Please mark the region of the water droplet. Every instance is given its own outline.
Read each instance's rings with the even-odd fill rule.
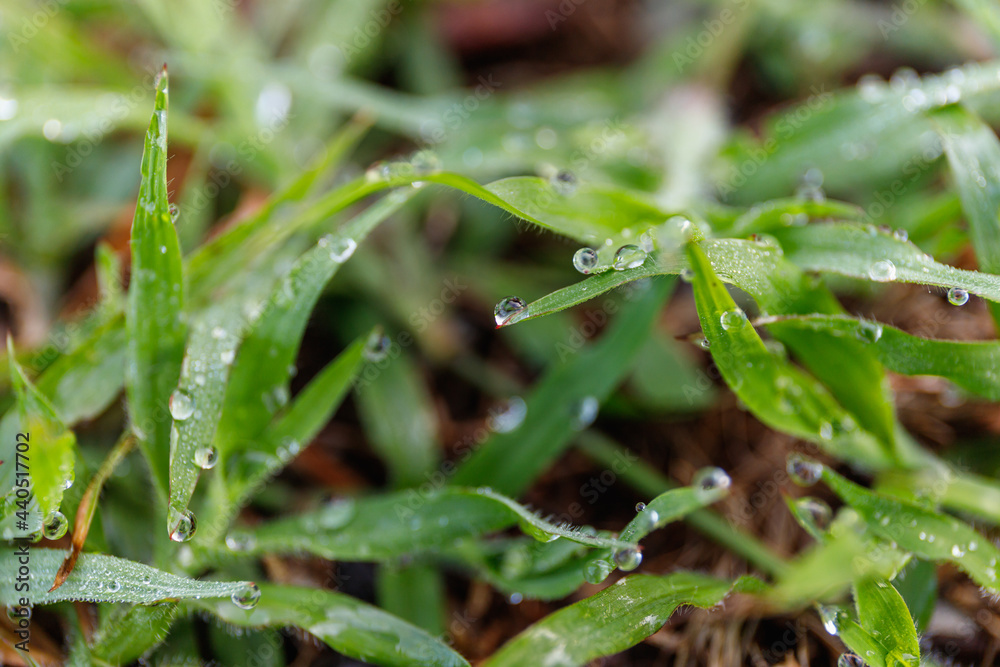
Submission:
[[[51,118],[44,123],[42,128],[43,136],[50,141],[58,141],[62,132],[62,123],[57,119]]]
[[[541,528],[526,520],[522,520],[519,525],[522,531],[527,535],[542,543],[547,543],[552,542],[559,538],[559,535],[551,533]]]
[[[592,584],[598,584],[603,582],[610,574],[614,570],[614,565],[606,558],[596,558],[589,561],[584,565],[583,574],[585,581]]]
[[[561,195],[568,196],[574,194],[578,186],[578,181],[574,173],[568,170],[560,170],[549,179],[549,183],[554,190]]]
[[[235,350],[226,350],[220,353],[220,361],[224,364],[229,365],[234,361],[235,355]]]
[[[906,229],[898,228],[893,231],[893,237],[900,241],[904,242],[908,241],[908,233]]]
[[[171,415],[176,421],[183,421],[189,418],[193,414],[195,407],[194,400],[186,393],[182,390],[178,388],[171,394],[168,404],[168,408]]]
[[[824,501],[820,499],[812,497],[804,497],[796,500],[795,504],[797,508],[808,522],[819,531],[825,531],[830,525],[832,518],[832,511],[829,505]]]
[[[32,613],[31,607],[14,605],[8,605],[6,608],[6,613],[9,620],[17,627],[21,620],[30,620]]]
[[[177,221],[179,217],[179,206],[173,202],[168,205],[168,211],[171,223],[176,225]]]
[[[823,421],[819,426],[818,432],[821,439],[826,440],[831,440],[834,432],[833,425],[829,422]]]
[[[713,499],[717,497],[716,491],[729,489],[731,485],[731,478],[722,468],[716,467],[706,467],[697,471],[692,479],[691,485],[694,489],[696,495],[702,500],[706,500]]]
[[[725,311],[720,318],[722,328],[727,331],[735,331],[740,329],[748,322],[747,317],[743,310],[737,307],[733,310]]]
[[[363,355],[369,362],[376,363],[380,362],[386,358],[391,347],[391,340],[379,330],[375,330],[368,338],[363,351]]]
[[[509,595],[508,600],[509,604],[515,605],[520,604],[523,600],[523,594],[516,592],[514,592]]]
[[[117,580],[113,580],[108,583],[107,588],[107,593],[115,593],[121,590],[121,585]]]
[[[656,528],[660,518],[658,512],[650,508],[647,508],[639,514],[638,518],[637,527],[642,531],[648,533]]]
[[[248,610],[253,609],[259,601],[261,596],[261,592],[258,586],[252,582],[248,582],[241,591],[234,592],[231,597],[232,602],[241,609]]]
[[[695,342],[697,346],[704,350],[709,350],[711,345],[710,341],[703,335],[700,335],[695,338]]]
[[[594,249],[587,247],[583,247],[576,251],[573,257],[573,265],[576,270],[583,274],[589,274],[598,266],[598,254]]]
[[[965,556],[966,552],[960,545],[956,544],[951,547],[951,553],[953,557],[958,558]]]
[[[228,548],[235,552],[246,552],[250,551],[255,547],[256,543],[255,537],[252,533],[243,531],[234,531],[226,536],[225,541]]]
[[[195,516],[189,509],[179,513],[175,510],[171,510],[171,514],[176,517],[173,530],[170,534],[170,539],[176,542],[185,542],[191,539],[195,535],[197,528],[197,521]]]
[[[440,171],[442,167],[440,158],[434,151],[427,149],[423,149],[416,152],[411,156],[410,160],[414,173],[419,176],[429,175]]]
[[[874,343],[881,339],[883,331],[883,325],[879,322],[860,320],[857,335],[859,339],[867,343]]]
[[[68,532],[69,523],[66,517],[59,511],[55,511],[46,518],[43,527],[43,533],[46,539],[55,540],[64,536]]]
[[[879,260],[872,264],[869,270],[869,275],[871,279],[877,282],[888,282],[896,279],[896,266],[889,260]]]
[[[688,283],[692,282],[694,276],[694,272],[692,269],[684,267],[686,268],[681,269],[680,274],[679,274],[682,281]]]
[[[969,299],[969,293],[964,289],[956,287],[953,287],[948,290],[947,296],[948,300],[952,305],[959,306],[965,305]]]
[[[329,256],[332,261],[339,263],[343,263],[351,257],[357,248],[357,244],[355,240],[351,238],[341,238],[337,239],[329,240],[327,246],[329,249]]]
[[[17,114],[19,103],[17,99],[0,97],[0,121],[12,120]]]
[[[823,467],[821,463],[797,453],[793,452],[788,456],[787,460],[786,469],[793,482],[801,486],[812,486],[821,478]]]
[[[642,502],[640,502],[636,504],[635,509],[636,513],[644,511],[646,508],[646,504]]]
[[[526,416],[527,408],[526,402],[520,396],[512,396],[496,411],[487,420],[488,426],[492,431],[500,433],[506,433],[511,432],[518,428],[523,422]]]
[[[195,463],[202,469],[211,469],[218,463],[218,450],[212,446],[211,446],[196,449],[194,456]]]
[[[581,431],[585,429],[594,422],[598,414],[600,405],[598,399],[592,396],[587,396],[577,401],[571,408],[572,420],[571,426],[574,430]]]
[[[818,610],[821,619],[825,630],[831,635],[834,636],[838,635],[839,631],[839,624],[838,624],[840,613],[835,608],[823,606],[820,606]]]
[[[518,296],[508,296],[501,300],[495,307],[494,313],[496,325],[499,327],[513,322],[519,313],[520,314],[527,306],[526,302]]]
[[[635,570],[642,563],[642,555],[640,551],[637,547],[629,547],[615,551],[613,558],[619,569],[626,572]]]
[[[867,664],[857,655],[849,653],[843,653],[838,659],[837,667],[867,667]]]
[[[642,265],[647,256],[645,251],[637,245],[627,244],[619,248],[615,255],[613,263],[613,268],[619,271],[636,268]]]

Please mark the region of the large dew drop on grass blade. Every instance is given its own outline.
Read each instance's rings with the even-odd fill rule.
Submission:
[[[573,257],[573,266],[578,272],[586,275],[594,271],[598,265],[598,255],[597,251],[589,247],[583,247],[576,251]]]
[[[620,271],[636,268],[642,265],[646,259],[647,255],[643,249],[636,245],[629,244],[621,247],[617,250],[613,263],[613,269]]]
[[[797,453],[793,453],[788,456],[786,468],[788,473],[793,481],[800,486],[812,486],[822,477],[823,465],[816,461]]]
[[[642,555],[640,551],[637,547],[628,547],[615,552],[613,558],[619,569],[626,572],[635,570],[642,563]]]
[[[519,297],[515,296],[508,296],[501,300],[495,307],[494,311],[496,324],[498,327],[513,323],[516,319],[517,315],[523,311],[527,305],[525,301]]]
[[[248,610],[252,609],[256,607],[261,597],[261,592],[259,587],[253,582],[248,582],[242,590],[233,593],[231,597],[232,602],[241,609]]]
[[[897,273],[896,267],[892,261],[885,259],[874,262],[869,269],[869,276],[873,281],[880,282],[890,282],[896,279]]]
[[[493,431],[499,433],[506,433],[511,432],[518,428],[523,422],[527,414],[527,404],[520,396],[512,396],[501,406],[492,412],[487,422],[487,426]]]
[[[197,530],[197,521],[195,516],[190,510],[178,511],[172,508],[170,509],[172,529],[170,535],[170,539],[176,542],[186,542],[193,538]]]
[[[588,396],[579,400],[572,406],[571,411],[572,418],[571,425],[574,430],[581,431],[587,428],[595,421],[599,411],[600,404],[597,398],[593,396]]]
[[[47,517],[43,525],[43,534],[46,539],[55,540],[64,536],[68,532],[69,523],[64,514],[57,510]]]
[[[952,305],[959,306],[965,305],[969,299],[969,293],[964,289],[956,287],[953,287],[948,290],[947,296],[948,300]]]
[[[194,400],[184,391],[178,388],[171,394],[168,404],[169,411],[174,420],[181,421],[186,420],[193,414],[195,407]]]
[[[694,489],[697,497],[704,500],[713,497],[717,491],[723,490],[728,490],[732,482],[730,477],[723,469],[716,467],[706,467],[698,471],[693,477],[691,485]]]
[[[824,531],[829,528],[832,518],[832,511],[829,505],[824,501],[820,499],[812,497],[802,497],[795,501],[796,508],[799,510],[804,520],[808,521],[810,525],[819,531]]]

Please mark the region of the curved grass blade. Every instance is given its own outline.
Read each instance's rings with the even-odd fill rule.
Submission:
[[[854,204],[829,199],[821,201],[817,201],[794,199],[773,199],[753,206],[737,218],[725,231],[725,235],[733,237],[745,237],[751,234],[762,234],[807,220],[830,218],[845,220],[861,220],[865,212]]]
[[[666,576],[635,575],[623,579],[593,596],[551,614],[528,628],[507,643],[485,663],[484,667],[518,667],[529,664],[557,665],[561,667],[582,666],[598,658],[623,651],[657,631],[681,604],[707,608],[720,603],[732,590],[753,592],[761,590],[762,584],[757,580],[748,577],[731,582],[693,573],[679,572]]]
[[[132,449],[135,443],[135,438],[133,434],[127,433],[119,441],[105,460],[89,484],[78,506],[72,533],[71,549],[65,560],[59,568],[50,592],[61,586],[72,572],[78,558],[84,547],[103,486],[114,470],[121,461]]]
[[[170,431],[167,403],[180,375],[185,340],[183,271],[179,242],[168,209],[166,170],[167,148],[167,75],[165,67],[156,82],[155,108],[146,137],[141,169],[142,177],[131,235],[131,280],[126,309],[126,329],[128,333],[126,381],[130,422],[150,467],[154,486],[160,499],[165,502],[169,489]]]
[[[931,116],[938,128],[959,195],[980,270],[991,273],[1000,273],[1000,163],[1000,142],[992,129],[972,113],[957,104],[936,110]],[[989,304],[994,321],[1000,322],[1000,306]],[[992,15],[995,19],[1000,15],[995,10]]]
[[[879,282],[902,282],[960,288],[994,302],[1000,302],[1000,276],[987,273],[959,269],[936,262],[913,244],[896,238],[891,234],[874,228],[848,223],[827,223],[798,227],[792,227],[774,231],[789,260],[804,270],[835,274]]]
[[[934,375],[946,378],[974,394],[996,401],[1000,399],[1000,344],[993,342],[974,342],[928,339],[912,335],[888,325],[845,316],[823,315],[761,318],[757,323],[764,324],[774,333],[791,329],[805,329],[829,332],[837,336],[850,336],[867,344],[886,367],[895,372],[906,375]]]
[[[546,542],[561,538],[595,548],[628,548],[631,543],[563,524],[555,524],[538,516],[512,500],[487,488],[471,489],[446,488],[428,495],[412,490],[358,500],[339,500],[306,514],[277,520],[259,526],[252,534],[241,531],[234,534],[236,543],[250,544],[246,551],[253,554],[306,552],[334,560],[385,561],[403,556],[436,551],[461,539],[488,534],[518,524],[525,533]]]
[[[674,284],[672,280],[656,280],[633,302],[624,306],[595,345],[584,349],[566,363],[551,370],[536,386],[527,399],[527,413],[522,423],[515,431],[495,434],[461,464],[451,480],[456,485],[472,486],[488,484],[502,493],[517,495],[527,488],[565,448],[579,428],[577,417],[583,401],[602,401],[617,385],[631,367],[646,338],[649,328]]]
[[[190,598],[225,598],[244,593],[250,582],[218,582],[194,580],[161,571],[143,564],[111,556],[85,553],[81,555],[73,573],[63,585],[53,591],[46,591],[69,552],[57,549],[30,549],[30,582],[32,604],[47,604],[64,601],[114,602],[140,604],[150,604],[163,601]],[[19,566],[19,553],[12,547],[0,548],[0,604],[17,604],[22,595],[15,589]]]
[[[889,582],[879,579],[866,579],[855,584],[854,591],[855,602],[858,614],[858,625],[875,640],[881,651],[874,656],[868,655],[864,649],[851,643],[849,633],[841,635],[850,648],[860,655],[866,656],[866,661],[870,663],[880,658],[885,665],[899,665],[903,667],[918,667],[920,656],[920,649],[915,624],[900,593]]]
[[[867,523],[872,532],[923,559],[950,562],[968,574],[976,583],[992,592],[1000,592],[1000,580],[996,577],[1000,550],[992,542],[958,519],[917,504],[874,492],[849,481],[825,466],[821,477],[833,491],[856,510]]]
[[[195,607],[209,611],[228,623],[241,627],[299,627],[317,637],[339,653],[349,657],[380,665],[406,667],[414,665],[438,665],[442,667],[468,667],[468,662],[453,650],[423,630],[377,608],[343,594],[315,589],[289,586],[263,585],[261,602],[248,614],[231,604],[202,601],[191,603]]]
[[[7,344],[10,374],[16,400],[11,412],[13,417],[2,421],[0,433],[4,438],[4,460],[10,462],[3,467],[5,495],[0,510],[0,535],[5,539],[23,536],[39,531],[45,518],[58,509],[62,500],[64,491],[73,478],[76,449],[75,434],[63,424],[50,402],[30,382],[15,358],[12,339],[8,337]],[[28,488],[31,495],[26,499],[16,494]]]
[[[287,276],[280,281],[251,324],[232,367],[222,415],[217,431],[217,445],[221,456],[245,447],[247,442],[261,432],[287,397],[290,374],[308,319],[323,289],[371,230],[409,200],[411,193],[394,194],[384,198],[355,217],[340,230],[323,238],[300,258]]]
[[[171,534],[186,511],[203,468],[212,459],[217,459],[219,455],[212,447],[216,426],[223,408],[230,368],[240,341],[240,331],[233,328],[234,322],[239,322],[240,312],[235,303],[229,301],[211,309],[194,323],[178,386],[171,398],[170,408],[173,419],[170,435],[170,479],[167,530]]]
[[[869,467],[882,468],[892,464],[891,454],[869,433],[857,428],[849,414],[834,400],[820,383],[783,359],[770,352],[731,297],[713,270],[708,258],[698,245],[692,244],[688,246],[688,257],[694,272],[693,283],[695,299],[703,332],[710,344],[710,353],[726,382],[756,416],[770,426],[816,443],[833,453]]]
[[[176,603],[166,603],[149,606],[139,605],[128,607],[117,607],[110,613],[102,617],[101,623],[89,646],[91,658],[113,664],[130,664],[164,641],[178,615],[179,607]]]

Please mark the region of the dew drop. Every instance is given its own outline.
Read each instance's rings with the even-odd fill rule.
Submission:
[[[737,307],[733,310],[725,311],[720,318],[722,328],[727,331],[735,331],[740,329],[748,322],[747,317],[743,310]]]
[[[8,605],[6,608],[6,613],[9,620],[17,627],[22,620],[30,620],[32,613],[31,607],[14,605]]]
[[[218,450],[212,446],[208,446],[206,447],[198,448],[195,452],[194,457],[195,463],[201,468],[206,470],[215,467],[218,461]]]
[[[956,544],[951,547],[951,555],[956,558],[960,558],[965,556],[966,552],[960,545]]]
[[[838,619],[839,621],[839,613],[835,608],[820,606],[818,611],[824,627],[827,633],[833,636],[838,635],[839,631]]]
[[[858,338],[864,342],[869,343],[874,343],[880,340],[883,332],[883,325],[879,322],[860,320],[857,332]]]
[[[600,584],[608,577],[614,568],[613,564],[606,558],[596,558],[589,561],[584,565],[583,574],[585,581],[592,584]]]
[[[832,518],[832,511],[829,505],[824,501],[820,499],[812,497],[802,497],[795,501],[796,507],[809,523],[819,531],[826,531],[830,525]]]
[[[328,242],[329,256],[332,261],[339,263],[343,263],[351,257],[357,248],[357,244],[355,240],[351,238],[341,238],[332,240]]]
[[[871,279],[877,282],[887,282],[895,280],[897,274],[895,265],[889,260],[879,260],[872,264],[869,270],[869,275]]]
[[[174,203],[170,203],[168,207],[168,211],[170,219],[172,224],[176,224],[179,217],[179,206]]]
[[[642,265],[647,256],[646,252],[638,246],[633,244],[628,244],[620,247],[616,252],[613,263],[613,268],[619,271],[636,268]]]
[[[234,361],[235,355],[235,350],[226,350],[220,353],[220,361],[224,364],[229,365]]]
[[[801,486],[812,486],[819,480],[822,474],[823,468],[822,464],[814,460],[794,452],[787,457],[786,469],[793,482]]]
[[[169,399],[168,406],[169,411],[174,420],[181,421],[186,420],[193,414],[195,406],[194,400],[186,393],[178,387],[171,395]]]
[[[686,283],[691,283],[694,277],[694,272],[692,269],[684,267],[686,268],[681,269],[680,274],[679,274],[682,281]]]
[[[421,176],[425,176],[439,172],[442,168],[441,161],[437,154],[433,151],[428,149],[423,149],[414,153],[409,160],[415,174]]]
[[[494,310],[495,320],[497,327],[514,322],[517,315],[524,311],[527,306],[526,302],[518,296],[508,296],[503,299],[496,305]]]
[[[711,345],[710,341],[702,334],[695,339],[695,343],[703,350],[709,350]]]
[[[68,532],[69,523],[67,518],[58,510],[51,513],[46,519],[43,526],[43,533],[46,539],[55,540],[64,536]]]
[[[598,266],[598,255],[596,251],[589,247],[583,247],[576,251],[572,260],[574,268],[579,272],[583,274],[589,274]]]
[[[177,516],[172,532],[170,534],[170,539],[176,542],[186,542],[193,538],[197,529],[197,521],[195,516],[189,509],[179,513],[171,509],[171,513]]]
[[[956,287],[953,287],[948,290],[947,296],[948,300],[952,305],[959,306],[965,305],[969,299],[969,293],[964,289]]]
[[[730,477],[722,468],[716,467],[706,467],[697,471],[692,479],[691,486],[694,488],[695,494],[699,499],[704,501],[716,498],[718,494],[716,492],[720,490],[724,491],[730,488],[732,481]]]
[[[576,192],[578,185],[578,181],[574,173],[568,170],[560,170],[549,179],[549,183],[554,190],[561,195],[566,196],[570,196]]]
[[[893,237],[898,240],[904,242],[908,241],[908,233],[906,229],[902,228],[898,228],[893,231]]]
[[[837,663],[838,667],[867,667],[865,661],[855,654],[845,653],[840,655]]]
[[[574,430],[581,431],[587,428],[594,422],[598,414],[600,405],[598,399],[592,396],[587,396],[577,401],[573,406],[571,410],[572,420],[571,425]]]
[[[660,518],[657,511],[649,508],[647,508],[639,514],[637,526],[644,532],[650,532],[656,528]]]
[[[626,572],[635,570],[642,563],[642,555],[637,547],[629,547],[615,551],[613,558],[619,569]]]
[[[506,433],[511,432],[518,428],[523,422],[526,416],[527,410],[526,402],[520,396],[512,396],[498,409],[487,419],[488,427],[493,431],[499,433]]]
[[[242,590],[233,593],[231,597],[232,602],[241,609],[248,610],[253,609],[258,603],[261,596],[261,592],[258,586],[252,582],[248,582]]]
[[[378,329],[370,335],[367,340],[363,351],[363,355],[369,362],[376,363],[380,362],[386,358],[389,352],[391,345],[391,340]]]
[[[111,580],[107,585],[107,593],[115,593],[121,590],[121,584],[115,580]]]
[[[247,552],[252,550],[256,544],[256,540],[252,533],[241,531],[234,531],[226,536],[225,541],[228,548],[235,552]]]
[[[523,595],[518,592],[512,592],[508,597],[508,603],[514,605],[520,604],[523,600]]]
[[[635,509],[636,513],[644,511],[646,508],[646,504],[642,502],[640,502],[636,504]]]

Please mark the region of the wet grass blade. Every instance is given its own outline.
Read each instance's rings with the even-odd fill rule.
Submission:
[[[60,507],[64,491],[73,478],[76,453],[76,436],[64,424],[49,401],[32,385],[15,359],[12,339],[7,338],[7,346],[11,379],[16,401],[12,409],[0,426],[0,434],[4,437],[2,454],[9,463],[3,467],[5,489],[9,489],[0,506],[0,535],[5,539],[24,536],[41,530],[43,522]],[[18,496],[17,492],[30,489],[30,495],[27,499]]]
[[[53,591],[46,592],[67,555],[67,551],[56,549],[31,549],[30,557],[31,601],[35,604],[46,604],[70,600],[148,604],[169,600],[192,598],[228,598],[245,593],[250,582],[215,582],[194,580],[161,571],[143,564],[111,556],[86,553],[81,555],[73,573],[63,585]],[[0,604],[15,605],[22,595],[15,590],[19,555],[13,546],[0,549]]]
[[[178,614],[179,606],[173,602],[149,606],[137,605],[130,607],[117,607],[110,613],[102,617],[101,623],[89,645],[91,658],[113,664],[128,664],[138,659],[165,640]]]
[[[666,576],[634,575],[621,580],[597,594],[551,614],[528,628],[506,644],[485,663],[484,667],[518,667],[529,664],[550,664],[565,667],[582,666],[598,658],[620,652],[636,644],[662,627],[681,604],[707,608],[718,604],[733,590],[760,590],[760,581],[743,578],[734,583],[694,573],[680,572]]]
[[[525,533],[545,542],[561,538],[593,548],[608,549],[628,548],[633,544],[609,536],[546,520],[510,499],[487,488],[471,489],[447,488],[428,495],[411,490],[357,500],[338,500],[311,512],[262,524],[252,533],[238,531],[233,534],[237,543],[249,544],[247,553],[310,553],[335,560],[390,561],[405,555],[433,552],[464,538],[481,536],[518,524]]]
[[[931,116],[939,130],[956,187],[960,196],[963,210],[980,270],[995,274],[1000,273],[1000,167],[1000,142],[992,129],[973,114],[961,106],[953,105],[938,110]],[[1000,322],[1000,306],[989,304],[995,322]],[[994,8],[991,14],[996,21],[1000,15]],[[963,4],[981,4],[970,0]]]
[[[830,488],[861,515],[872,532],[923,559],[950,562],[968,574],[976,583],[993,592],[1000,592],[1000,580],[996,577],[1000,549],[965,523],[953,517],[914,503],[871,491],[849,481],[824,466],[822,477]]]
[[[1000,275],[959,269],[936,262],[916,246],[875,228],[848,223],[825,223],[774,231],[789,260],[804,270],[841,275],[876,282],[900,282],[960,288],[994,302],[1000,302]]]
[[[150,467],[154,487],[160,499],[166,501],[169,486],[170,426],[167,403],[180,375],[186,329],[182,315],[184,304],[184,288],[180,247],[168,208],[166,171],[167,151],[167,77],[165,68],[156,81],[155,108],[146,137],[141,169],[142,177],[131,235],[131,280],[126,309],[126,329],[128,333],[126,381],[130,422]]]
[[[991,400],[1000,400],[1000,376],[995,369],[1000,368],[1000,345],[993,342],[973,342],[930,339],[912,335],[890,326],[875,322],[843,316],[810,315],[802,316],[766,318],[758,321],[775,333],[793,329],[826,331],[838,336],[850,336],[866,344],[886,367],[895,372],[906,375],[934,375],[947,378],[970,392]]]
[[[876,640],[883,650],[880,656],[886,665],[898,664],[904,667],[915,667],[919,664],[920,652],[918,638],[914,622],[901,595],[889,582],[878,579],[869,579],[858,582],[854,588],[855,603],[857,608],[859,625]],[[859,655],[865,655],[868,662],[872,662],[872,657],[847,642]]]
[[[473,486],[487,484],[499,491],[511,495],[521,494],[566,447],[579,429],[578,416],[587,403],[602,401],[617,385],[631,367],[648,335],[649,328],[674,285],[673,281],[660,279],[655,281],[631,303],[624,306],[595,345],[583,349],[566,363],[551,369],[526,399],[527,413],[521,425],[510,433],[496,433],[469,455],[450,480],[457,485]]]
[[[820,383],[768,349],[716,275],[707,257],[698,245],[691,244],[688,249],[688,257],[694,273],[692,281],[697,308],[703,332],[710,344],[710,353],[726,382],[756,416],[768,425],[819,444],[832,453],[870,467],[881,468],[892,464],[891,454],[869,433],[857,427],[850,416],[830,395]]]
[[[204,601],[193,603],[193,607],[211,612],[226,622],[239,627],[298,627],[310,633],[343,655],[379,665],[405,667],[416,665],[436,665],[442,667],[468,667],[468,662],[456,652],[423,630],[375,607],[340,593],[300,587],[263,585],[261,602],[249,613],[225,602],[213,603]]]

